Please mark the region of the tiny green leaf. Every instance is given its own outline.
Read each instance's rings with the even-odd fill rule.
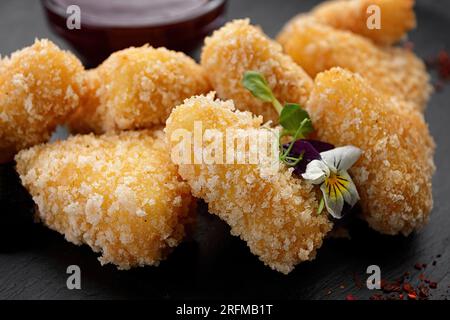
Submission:
[[[295,134],[296,134],[300,126],[302,126],[299,133],[301,137],[305,137],[314,130],[308,113],[297,104],[286,104],[281,112],[279,121],[285,132],[293,136]]]
[[[243,82],[244,87],[251,92],[253,96],[265,102],[270,102],[274,107],[279,115],[283,108],[280,102],[277,100],[267,82],[263,74],[256,71],[248,71],[244,73]]]
[[[271,90],[266,80],[262,74],[258,72],[254,71],[248,71],[244,73],[243,82],[244,87],[252,93],[256,97],[266,102],[271,102],[275,99]]]
[[[325,205],[324,200],[324,198],[322,197],[319,203],[319,206],[317,212],[319,214],[321,214],[324,208],[324,203]]]

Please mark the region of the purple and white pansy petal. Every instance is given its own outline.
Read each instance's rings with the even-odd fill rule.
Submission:
[[[346,171],[353,166],[354,163],[358,160],[362,153],[360,149],[353,146],[346,146],[342,147],[339,147],[332,150],[326,151],[320,154],[322,159],[333,171],[337,171],[342,170]]]

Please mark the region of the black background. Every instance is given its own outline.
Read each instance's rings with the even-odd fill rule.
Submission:
[[[287,276],[271,271],[249,252],[244,242],[230,235],[228,226],[216,217],[208,214],[205,205],[201,206],[199,224],[196,232],[191,239],[178,247],[172,255],[157,268],[149,267],[119,272],[112,266],[101,267],[92,251],[86,246],[78,247],[66,242],[62,236],[30,221],[32,202],[20,185],[11,165],[0,166],[0,299],[105,299],[150,298],[154,299],[237,298],[312,299],[344,299],[349,293],[360,299],[368,299],[374,292],[358,287],[359,280],[365,283],[367,266],[375,264],[380,266],[383,278],[391,280],[398,278],[406,271],[410,271],[414,282],[420,272],[414,269],[415,263],[428,263],[424,273],[439,285],[432,292],[432,299],[450,298],[450,252],[449,248],[450,221],[449,208],[450,186],[449,147],[448,138],[450,134],[450,83],[433,96],[425,114],[438,147],[435,159],[437,170],[433,183],[435,204],[429,225],[420,232],[406,238],[382,236],[372,231],[362,222],[354,222],[351,227],[352,240],[327,239],[314,262],[301,264]],[[1,0],[0,5],[0,53],[6,55],[33,42],[35,37],[48,37],[63,47],[68,47],[48,30],[39,1],[32,0]],[[441,49],[450,49],[450,1],[420,0],[416,7],[420,27],[409,35],[417,53],[424,58],[434,55]],[[227,18],[251,17],[252,23],[261,25],[270,36],[275,36],[287,19],[299,12],[308,10],[319,1],[281,0],[230,0]],[[73,264],[79,265],[82,273],[82,290],[68,290],[66,286],[66,268]],[[198,49],[193,55],[198,58]]]

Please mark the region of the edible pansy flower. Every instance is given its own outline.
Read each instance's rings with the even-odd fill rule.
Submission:
[[[323,195],[325,206],[330,215],[337,219],[342,218],[342,212],[345,202],[353,207],[359,199],[359,195],[357,191],[356,187],[347,171],[359,158],[361,154],[361,150],[353,146],[346,146],[319,153],[321,158],[314,160],[308,163],[305,171],[302,175],[303,178],[313,184],[319,185]]]
[[[305,139],[301,139],[296,141],[290,151],[289,156],[293,158],[301,157],[301,161],[295,165],[294,174],[300,175],[304,173],[306,169],[308,163],[314,160],[320,160],[321,158],[320,153],[326,151],[333,149],[334,145],[324,142],[317,140]],[[288,150],[289,144],[283,145],[283,150]]]

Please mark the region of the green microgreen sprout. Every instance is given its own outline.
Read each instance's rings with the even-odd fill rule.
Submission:
[[[280,102],[276,99],[265,78],[262,74],[256,71],[248,71],[244,73],[243,82],[244,87],[251,92],[253,96],[265,102],[270,102],[274,107],[279,114],[281,114],[283,108]]]
[[[309,114],[298,104],[289,103],[284,106],[280,115],[279,121],[284,130],[285,135],[294,136],[299,128],[300,130],[298,138],[304,138],[313,131],[312,123],[310,119]]]
[[[318,208],[317,213],[320,214],[322,213],[325,205],[325,202],[323,197],[321,197],[321,199],[319,203],[319,207]]]
[[[286,165],[295,167],[303,158],[303,154],[301,154],[297,157],[290,156],[290,153],[296,141],[300,139],[304,139],[314,130],[309,115],[299,104],[291,103],[287,103],[283,106],[276,98],[262,73],[255,71],[248,71],[244,73],[243,80],[244,87],[252,93],[252,95],[261,100],[272,104],[279,115],[279,122],[283,129],[281,133],[280,138],[287,136],[291,136],[292,140],[286,150],[283,150],[282,145],[280,140],[280,160],[286,164]]]

